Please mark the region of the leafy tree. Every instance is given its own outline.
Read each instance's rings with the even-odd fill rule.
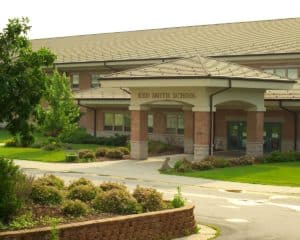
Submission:
[[[27,145],[33,142],[32,127],[30,120],[36,107],[40,102],[42,95],[46,88],[47,75],[42,67],[50,67],[53,63],[55,59],[55,55],[51,53],[48,49],[42,48],[36,51],[32,49],[31,44],[27,36],[28,32],[30,29],[28,18],[23,18],[21,19],[10,19],[7,25],[0,34],[0,87],[1,91],[0,98],[0,122],[8,122],[7,129],[14,135],[19,135],[22,144]]]
[[[77,128],[80,115],[79,107],[78,107],[73,98],[69,80],[65,74],[60,74],[56,69],[51,77],[50,75],[49,78],[44,96],[45,103],[43,107],[42,104],[38,109],[39,123],[40,121],[41,129],[45,131],[46,135],[54,137],[61,136],[65,136],[72,132]]]

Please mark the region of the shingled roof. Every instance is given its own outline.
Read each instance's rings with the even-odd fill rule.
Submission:
[[[111,80],[132,79],[153,79],[176,78],[209,78],[211,79],[218,78],[250,80],[256,80],[294,82],[295,81],[272,74],[264,72],[260,70],[225,61],[218,60],[211,58],[198,55],[188,58],[183,58],[176,60],[171,60],[163,63],[150,65],[107,75],[100,78],[103,79]]]
[[[137,31],[99,34],[52,38],[32,40],[33,48],[48,47],[58,56],[56,63],[115,61],[120,60],[146,59],[161,58],[188,57],[197,54],[204,56],[223,56],[246,55],[300,53],[300,18],[260,21],[236,23],[195,26]]]

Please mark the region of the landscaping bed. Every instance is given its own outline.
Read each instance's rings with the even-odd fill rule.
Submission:
[[[24,174],[20,170],[11,160],[0,157],[0,239],[35,239],[48,240],[51,234],[62,239],[95,239],[95,235],[102,239],[113,239],[105,238],[113,233],[116,239],[130,239],[134,236],[139,238],[148,234],[155,236],[159,239],[163,237],[178,237],[188,233],[192,233],[196,230],[192,206],[185,206],[185,200],[182,196],[179,188],[177,193],[171,201],[165,201],[162,194],[155,189],[137,186],[131,194],[123,183],[104,182],[99,185],[95,185],[90,181],[84,178],[79,178],[68,185],[61,179],[53,175],[48,175],[35,179]]]

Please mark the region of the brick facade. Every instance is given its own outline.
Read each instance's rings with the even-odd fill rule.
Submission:
[[[147,213],[134,215],[116,217],[107,219],[87,221],[58,226],[60,240],[94,240],[98,239],[105,240],[152,240],[171,239],[186,236],[184,235],[193,233],[196,226],[194,214],[194,205],[187,205],[187,206],[180,208]],[[29,230],[24,230],[9,232],[0,232],[0,240],[49,240],[51,228],[47,227]]]

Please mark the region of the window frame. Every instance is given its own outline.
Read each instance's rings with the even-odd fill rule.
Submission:
[[[299,79],[299,68],[296,66],[278,66],[274,67],[262,67],[262,70],[265,72],[277,75],[282,77],[289,78],[293,80],[295,80]],[[289,75],[289,70],[296,70],[296,76],[298,77],[294,78],[290,78]],[[284,76],[282,76],[279,74],[275,73],[276,71],[277,70],[284,70]]]
[[[184,135],[184,114],[180,112],[167,112],[166,115],[166,133],[169,134],[180,135]],[[176,117],[176,128],[168,128],[168,115],[172,115]],[[183,128],[179,127],[179,118],[180,116],[183,120]],[[170,129],[175,129],[175,131],[170,131]]]
[[[99,88],[100,87],[100,83],[98,79],[100,77],[100,73],[96,72],[92,72],[90,75],[90,87],[93,88]],[[97,79],[96,80],[98,81],[97,84],[93,84],[93,76],[94,76],[97,75]]]
[[[70,74],[71,82],[71,86],[72,90],[79,90],[80,88],[80,74],[76,72]],[[74,76],[78,76],[78,84],[74,85],[74,81],[73,78]]]
[[[103,123],[103,127],[104,131],[117,132],[126,132],[124,133],[130,132],[131,128],[131,122],[130,115],[129,113],[120,111],[116,112],[110,111],[106,111],[102,114],[104,114],[103,120],[104,119]],[[105,118],[106,114],[112,114],[112,124],[111,129],[107,129]],[[122,116],[122,125],[118,126],[116,124],[116,115],[118,115],[118,114]],[[130,125],[126,126],[128,122],[128,118],[129,120],[129,124]],[[121,129],[117,129],[117,128],[121,127]],[[127,117],[127,122],[126,120]],[[109,125],[108,127],[110,127]]]

